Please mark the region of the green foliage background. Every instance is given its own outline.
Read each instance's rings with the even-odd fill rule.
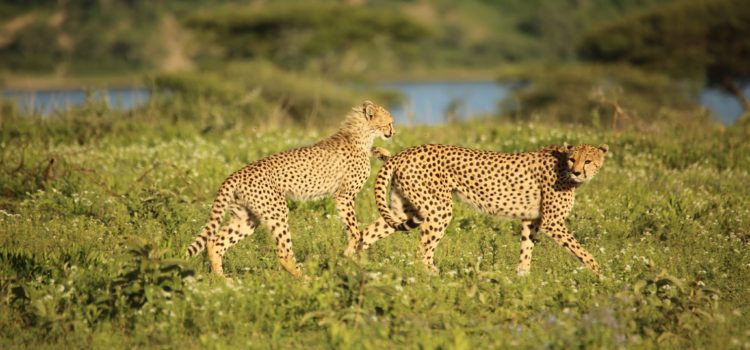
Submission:
[[[170,54],[170,46],[177,45],[186,59],[199,65],[221,64],[225,59],[259,58],[273,61],[286,69],[305,69],[335,73],[375,76],[383,72],[397,72],[404,69],[433,69],[443,67],[494,67],[502,63],[537,61],[568,61],[576,58],[574,45],[592,25],[609,18],[662,3],[666,0],[544,1],[489,1],[485,0],[453,1],[381,1],[365,2],[361,5],[347,5],[340,1],[306,1],[290,0],[267,2],[243,1],[147,1],[143,0],[73,1],[38,0],[3,2],[0,9],[0,66],[8,73],[53,73],[67,75],[108,75],[158,70],[170,67],[164,58]],[[168,25],[173,18],[177,26]]]
[[[583,57],[591,60],[603,62],[624,62],[681,77],[692,77],[710,84],[722,84],[725,79],[746,80],[750,77],[750,68],[746,63],[750,58],[750,44],[741,38],[750,36],[750,10],[743,2],[735,0],[694,0],[667,4],[648,11],[638,11],[591,29],[582,40],[578,49]]]

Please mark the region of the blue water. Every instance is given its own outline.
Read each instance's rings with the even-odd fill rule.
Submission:
[[[407,124],[432,124],[441,123],[451,120],[464,120],[473,116],[496,114],[499,110],[499,102],[508,96],[514,87],[510,84],[500,84],[490,81],[449,82],[393,82],[381,83],[381,87],[401,92],[405,97],[405,101],[389,107],[397,122]],[[15,101],[22,110],[27,111],[32,110],[43,115],[53,115],[56,110],[63,110],[84,103],[89,98],[105,101],[112,108],[131,109],[145,104],[151,96],[149,90],[141,88],[113,88],[88,94],[85,90],[4,91],[0,95],[3,99]],[[732,96],[714,88],[705,88],[699,96],[700,103],[705,106],[724,124],[732,124],[742,113],[742,109],[738,101]],[[744,90],[745,95],[750,97],[750,86],[746,86]]]
[[[742,107],[736,97],[716,88],[704,88],[701,92],[699,99],[700,103],[707,108],[721,121],[725,124],[730,124],[737,120],[742,115],[743,111]],[[750,97],[750,84],[744,88],[743,93],[746,96]]]
[[[457,120],[464,120],[472,116],[494,114],[498,112],[498,103],[510,93],[511,89],[510,85],[501,85],[491,81],[475,81],[471,82],[402,82],[382,83],[381,87],[401,92],[407,99],[401,104],[389,106],[392,114],[397,122],[420,124],[432,124],[444,122],[452,119]]]
[[[36,113],[44,115],[51,115],[58,110],[65,110],[85,103],[88,98],[99,101],[105,101],[111,108],[131,109],[144,105],[150,97],[150,90],[142,88],[109,88],[111,89],[89,92],[82,90],[49,90],[27,91],[3,91],[0,95],[5,100],[15,101],[20,109],[24,111],[33,111]]]

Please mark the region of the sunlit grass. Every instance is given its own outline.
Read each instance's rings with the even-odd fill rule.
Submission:
[[[509,152],[527,150],[554,143],[608,143],[612,151],[599,175],[579,191],[569,224],[574,234],[600,262],[606,279],[598,280],[565,251],[546,238],[535,248],[530,276],[516,277],[519,223],[492,218],[457,203],[453,221],[435,256],[440,275],[427,275],[415,256],[417,233],[396,234],[377,243],[358,260],[343,258],[346,236],[330,200],[291,204],[290,223],[296,253],[310,282],[297,281],[280,268],[265,228],[228,251],[224,266],[235,282],[231,285],[209,274],[205,256],[185,260],[182,254],[204,224],[215,190],[228,173],[257,158],[321,139],[324,131],[292,129],[260,132],[247,123],[216,134],[186,128],[173,135],[145,125],[137,134],[104,132],[80,142],[73,136],[46,141],[32,132],[23,139],[9,135],[1,144],[0,187],[0,347],[132,347],[157,346],[197,348],[489,348],[591,347],[606,348],[749,348],[750,255],[748,251],[750,217],[748,145],[737,140],[744,130],[663,131],[657,134],[613,133],[581,128],[548,127],[534,124],[500,124],[489,119],[458,126],[399,128],[394,141],[377,143],[393,151],[421,143],[440,142]],[[358,198],[357,209],[362,226],[376,219],[371,178]]]

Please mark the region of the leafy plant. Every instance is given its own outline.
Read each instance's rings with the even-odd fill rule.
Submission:
[[[632,330],[650,338],[655,338],[660,342],[674,342],[676,337],[690,338],[697,335],[701,332],[702,324],[715,321],[720,292],[715,289],[705,287],[702,282],[687,283],[664,272],[652,277],[645,277],[637,281],[630,290],[616,294],[618,298],[633,307],[624,311],[630,313],[628,325]]]
[[[181,297],[184,293],[184,284],[186,280],[194,277],[195,273],[192,269],[185,267],[181,261],[176,259],[162,259],[163,252],[150,243],[137,247],[131,248],[128,252],[132,258],[124,265],[111,285],[109,304],[116,304],[123,303],[126,308],[138,310],[148,303],[158,300],[170,300],[176,297]]]

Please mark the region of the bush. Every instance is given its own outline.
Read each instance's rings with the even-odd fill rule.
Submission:
[[[312,68],[326,72],[352,71],[359,73],[368,68],[399,64],[410,51],[410,45],[429,35],[428,29],[398,12],[371,7],[298,2],[267,5],[260,7],[232,6],[216,11],[196,14],[187,20],[188,27],[207,33],[210,41],[222,48],[224,58],[235,59],[242,58],[267,59],[287,69],[303,69]]]
[[[676,82],[663,75],[647,72],[627,66],[583,65],[549,65],[512,68],[500,73],[500,80],[524,81],[505,103],[503,110],[511,112],[505,114],[513,120],[532,120],[562,122],[610,128],[615,130],[625,128],[644,130],[666,125],[675,126],[704,125],[712,121],[708,113],[701,110],[694,98],[696,94],[696,87],[683,83]]]
[[[201,110],[192,107],[203,104],[203,109],[214,107],[219,114],[232,115],[237,113],[249,115],[258,121],[268,122],[288,120],[300,124],[337,124],[350,108],[366,99],[371,99],[383,104],[393,101],[398,96],[387,92],[371,90],[355,90],[353,86],[347,86],[342,83],[338,84],[316,75],[287,72],[267,62],[259,61],[253,61],[245,63],[234,63],[217,70],[205,73],[158,74],[149,78],[150,84],[156,92],[172,93],[187,105],[188,110]]]

